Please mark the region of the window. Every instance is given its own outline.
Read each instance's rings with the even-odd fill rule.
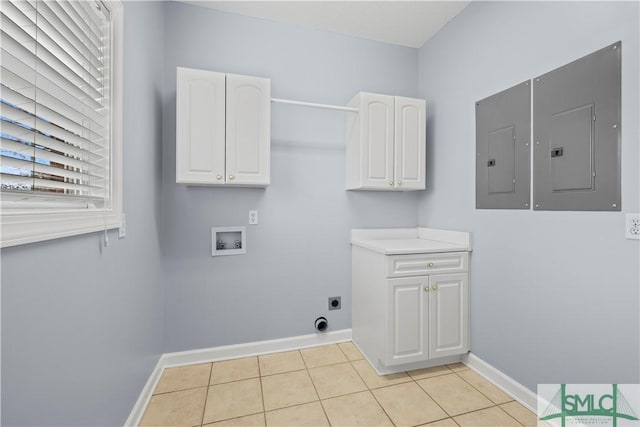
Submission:
[[[0,58],[0,149],[1,243],[2,247],[113,228],[120,225],[122,205],[121,197],[122,49],[122,6],[119,2],[79,1],[3,0],[0,4],[1,19]]]

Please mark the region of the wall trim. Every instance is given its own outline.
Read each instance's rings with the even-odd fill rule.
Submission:
[[[324,333],[320,333],[270,340],[200,349],[180,352],[166,353],[160,357],[156,366],[144,387],[124,426],[138,426],[155,388],[163,372],[166,368],[219,361],[223,360],[254,356],[278,352],[295,350],[305,348],[350,341],[352,337],[351,328]]]
[[[351,340],[351,328],[319,334],[312,334],[278,339],[224,346],[180,352],[168,353],[162,355],[161,359],[163,363],[163,367],[173,367],[200,363],[204,363],[237,358],[254,356],[272,353],[299,349],[343,342]]]
[[[162,365],[162,356],[161,356],[142,390],[125,423],[125,427],[136,427],[139,425],[145,410],[149,402],[164,369]]]
[[[521,384],[480,358],[471,352],[462,356],[462,362],[506,393],[513,397],[517,401],[534,413],[537,413],[537,395],[533,392]]]

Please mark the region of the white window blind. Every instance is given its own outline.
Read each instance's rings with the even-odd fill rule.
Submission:
[[[0,189],[3,214],[18,212],[106,211],[114,207],[114,166],[112,85],[113,79],[113,31],[112,12],[105,2],[92,0],[77,1],[1,0],[0,5]]]

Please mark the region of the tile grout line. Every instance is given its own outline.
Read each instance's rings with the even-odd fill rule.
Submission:
[[[497,406],[508,415],[513,418],[522,426],[526,426],[527,425],[523,422],[522,422],[513,415],[500,406],[508,403],[512,403],[515,402],[522,406],[520,403],[514,400],[513,401],[504,403]],[[533,414],[536,418],[537,421],[537,414]],[[526,408],[525,408],[527,411],[531,412],[533,411],[530,411]]]
[[[483,409],[488,409],[493,407],[497,407],[504,413],[508,416],[513,419],[519,424],[523,427],[524,424],[502,408],[500,405],[516,401],[513,399],[509,401],[501,403],[497,403],[470,382],[460,375],[455,370],[454,372],[459,378],[470,386],[491,402],[494,403],[494,406],[488,407]],[[483,381],[487,381],[484,378]],[[494,385],[488,383],[492,386]],[[483,410],[482,408],[478,410]]]
[[[264,392],[262,379],[262,375],[260,365],[260,360],[259,356],[256,356],[256,360],[258,367],[259,382],[260,382],[261,397],[263,409],[262,414],[262,415],[265,427],[266,425],[266,407],[264,399]]]
[[[206,411],[207,402],[209,389],[212,377],[213,369],[213,363],[212,361],[210,368],[209,378],[208,378],[206,391],[205,395],[205,399],[203,407],[202,415],[201,416],[201,420],[200,424],[204,426],[204,418]]]
[[[157,396],[161,396],[173,393],[186,391],[193,390],[201,388],[209,387],[208,383],[207,385],[203,385],[199,386],[184,388],[158,393],[153,394],[152,397]]]
[[[390,384],[379,387],[371,388],[365,381],[365,384],[370,392],[386,414],[386,411],[383,406],[377,399],[372,391],[399,385],[406,384],[412,382],[416,384],[420,390],[428,396],[447,416],[447,417],[438,420],[434,420],[429,423],[450,419],[457,425],[459,425],[447,411],[425,390],[416,382],[419,380],[424,380],[441,376],[454,374],[457,373],[447,366],[448,372],[431,376],[426,378],[416,379],[408,373],[411,371],[406,371],[398,372],[406,374],[410,381],[394,384]],[[359,376],[364,380],[357,369],[354,368]],[[351,361],[351,363],[362,360],[367,360],[363,358],[355,361]],[[387,414],[392,423],[395,424],[389,415]],[[466,413],[456,415],[456,416],[466,414]],[[475,412],[474,410],[467,413]],[[487,408],[483,408],[479,410],[486,409]]]
[[[433,396],[432,396],[418,384],[418,380],[414,380],[420,389],[430,397],[452,420],[458,424],[453,417],[455,417],[468,414],[493,407],[498,405],[489,399],[489,400],[493,405],[488,407],[477,409],[471,411],[463,412],[458,414],[452,415],[441,406]],[[433,376],[434,377],[423,378],[419,380],[426,380],[431,378],[440,377],[446,375],[451,375],[457,373],[451,369],[451,372],[446,374]]]
[[[439,376],[455,374],[459,378],[487,399],[492,405],[487,407],[478,409],[471,411],[465,412],[458,414],[449,416],[455,423],[459,425],[453,417],[457,417],[462,415],[466,415],[471,413],[476,412],[495,407],[497,407],[503,412],[511,418],[515,420],[518,424],[523,425],[520,421],[506,411],[500,407],[500,405],[508,403],[515,401],[513,399],[507,402],[501,403],[496,403],[485,394],[458,373],[467,370],[474,371],[468,367],[465,369],[454,370],[447,365],[442,365],[447,367],[450,371],[449,373],[438,375],[433,375],[435,376],[419,379],[421,380],[425,380],[430,378],[434,378]],[[417,384],[421,388],[443,411],[449,415],[449,413],[445,410],[440,405],[429,393]],[[418,380],[410,376],[416,384]]]
[[[235,416],[228,418],[217,420],[212,421],[206,424],[207,425],[201,424],[206,427],[211,424],[232,420],[249,416],[263,414],[264,419],[264,398],[263,400],[263,410],[259,412],[250,413],[248,414]],[[256,379],[260,379],[259,380],[261,384],[261,379],[259,375],[258,377],[241,378],[231,381],[221,383],[211,384],[207,387],[219,386],[224,385]],[[245,358],[229,359],[230,360],[250,359],[255,357],[258,364],[258,371],[260,374],[259,362],[256,356],[250,356]],[[208,362],[212,364],[212,368],[209,381],[210,382],[213,375],[213,365],[220,362]],[[261,385],[261,396],[262,394],[262,383]],[[221,362],[225,362],[228,360],[223,360]],[[206,413],[206,406],[205,411]],[[265,423],[266,425],[266,418]],[[208,397],[208,391],[207,394]]]
[[[496,403],[483,393],[471,384],[458,374],[458,372],[450,368],[446,365],[442,365],[450,369],[450,372],[445,374],[439,375],[435,375],[431,377],[419,379],[424,380],[441,376],[454,374],[464,382],[477,391],[491,403],[492,405],[482,408],[477,409],[470,411],[464,412],[454,415],[450,415],[431,395],[418,384],[417,385],[446,413],[447,413],[452,420],[457,423],[453,417],[455,417],[472,413],[495,407],[497,407],[508,415],[515,420],[519,424],[523,424],[518,420],[516,419],[501,408],[500,409],[500,404]],[[415,383],[419,380],[414,379]],[[470,368],[462,370],[470,370]]]
[[[309,369],[302,353],[299,349],[298,351],[305,367],[305,369],[315,391],[318,398],[318,401],[320,404],[325,417],[330,427],[332,425],[330,420],[323,405],[318,392],[315,384],[309,372]]]
[[[512,399],[508,401],[501,403],[496,402],[487,395],[481,391],[478,387],[474,386],[470,381],[468,381],[463,377],[456,372],[454,370],[454,372],[458,377],[469,385],[474,389],[477,391],[490,401],[498,405],[509,403],[515,401],[515,399]],[[483,379],[483,381],[485,381],[490,385],[494,387],[496,387],[492,384],[487,381]],[[497,389],[500,391],[502,390]]]
[[[413,377],[407,372],[407,374],[411,379],[419,388],[421,390],[448,416],[448,418],[452,419],[455,424],[459,424],[452,418],[454,417],[440,405],[436,399],[432,396],[422,387],[419,385],[418,380]],[[425,380],[431,378],[447,375],[453,374],[454,373],[451,369],[447,367],[450,371],[451,372],[440,375],[436,375],[432,377],[430,377],[419,379],[421,380]]]
[[[483,396],[489,400],[493,405],[484,408],[480,408],[475,410],[460,413],[455,415],[451,415],[425,390],[417,383],[418,380],[411,377],[416,383],[420,388],[424,392],[446,413],[453,422],[459,425],[454,418],[460,416],[465,415],[484,410],[492,408],[497,407],[517,422],[518,424],[523,425],[523,424],[501,408],[500,407],[501,404],[496,403],[483,393],[471,384],[458,374],[458,371],[455,371],[447,366],[447,368],[451,371],[448,373],[420,379],[420,380],[424,380],[441,376],[454,374],[466,383],[470,385],[473,389],[477,391]],[[512,402],[510,401],[505,403]]]
[[[494,404],[494,405],[484,408],[478,409],[471,411],[465,412],[455,415],[455,417],[457,417],[471,414],[477,412],[483,411],[488,409],[497,408],[499,409],[511,418],[514,419],[519,426],[525,425],[502,409],[498,404]],[[453,415],[451,418],[453,419]]]
[[[365,385],[367,388],[367,390],[374,399],[379,406],[383,411],[393,426],[397,426],[393,420],[381,403],[378,400],[372,390],[362,376],[358,370],[353,365],[353,361],[349,362],[352,368],[361,379],[361,380]],[[359,360],[363,360],[364,358],[363,359],[359,359]],[[381,387],[379,388],[383,388],[385,387]],[[369,363],[368,360],[367,363]]]
[[[387,417],[394,427],[397,426],[397,425],[391,417],[384,407],[380,402],[372,391],[373,390],[369,390],[367,391],[371,394],[375,401],[383,411],[384,413]]]
[[[268,377],[289,373],[302,371],[307,369],[305,368],[301,368],[303,369],[297,369],[286,371],[273,373],[269,374],[261,375],[261,377]]]

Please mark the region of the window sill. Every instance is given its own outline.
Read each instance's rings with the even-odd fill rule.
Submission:
[[[106,230],[121,227],[121,215],[112,211],[67,211],[54,213],[23,213],[19,215],[3,214],[1,218],[1,235],[0,248],[2,248],[71,236]]]

